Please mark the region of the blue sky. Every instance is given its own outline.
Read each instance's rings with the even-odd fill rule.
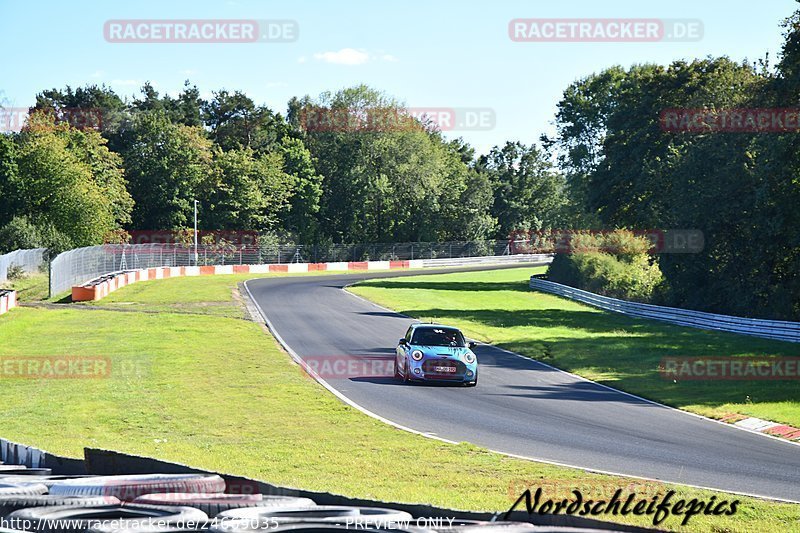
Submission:
[[[413,107],[492,108],[497,121],[488,131],[448,131],[448,137],[462,136],[481,152],[508,139],[535,143],[542,132],[551,132],[556,105],[564,88],[574,80],[612,65],[651,62],[666,64],[676,59],[726,55],[735,59],[757,59],[769,52],[774,63],[782,43],[780,22],[799,5],[788,0],[741,1],[682,0],[654,3],[639,1],[546,1],[540,0],[477,2],[455,1],[261,0],[93,2],[0,1],[0,46],[4,53],[0,98],[8,108],[32,105],[36,93],[46,88],[106,83],[123,96],[133,96],[147,79],[161,92],[177,94],[188,77],[206,97],[215,89],[243,90],[256,101],[284,113],[288,98],[365,83],[389,93]],[[517,18],[617,18],[702,19],[704,39],[694,42],[607,43],[518,43],[508,38],[508,21]],[[293,43],[192,44],[109,43],[104,38],[103,25],[109,19],[288,19],[297,21],[300,37]]]

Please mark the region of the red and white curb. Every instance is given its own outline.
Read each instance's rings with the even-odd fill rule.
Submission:
[[[4,314],[13,308],[17,306],[17,292],[12,290],[8,291],[0,290],[0,315]]]
[[[721,418],[721,421],[726,422],[738,427],[752,431],[758,432],[794,441],[800,442],[800,428],[798,428],[753,417],[746,417],[742,415],[734,414],[730,414]]]
[[[72,301],[92,301],[101,299],[117,289],[135,282],[181,276],[193,276],[225,274],[301,273],[306,272],[335,271],[347,272],[437,267],[451,267],[498,263],[523,265],[532,263],[546,264],[552,261],[553,254],[515,254],[515,255],[470,257],[466,258],[452,258],[376,261],[361,261],[314,263],[299,263],[244,265],[191,266],[179,267],[159,267],[110,273],[72,288]]]
[[[371,261],[349,262],[242,265],[193,266],[179,267],[160,267],[113,273],[72,288],[72,302],[99,300],[118,289],[136,282],[184,276],[194,276],[236,274],[295,273],[326,271],[364,271],[421,268],[425,266],[423,260],[408,260],[404,261]]]

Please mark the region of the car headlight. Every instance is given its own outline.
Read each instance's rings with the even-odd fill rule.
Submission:
[[[474,354],[470,352],[467,352],[464,357],[465,362],[469,364],[471,364],[475,362],[476,358]]]
[[[413,350],[411,354],[412,359],[416,361],[421,361],[423,357],[423,352],[419,350]]]

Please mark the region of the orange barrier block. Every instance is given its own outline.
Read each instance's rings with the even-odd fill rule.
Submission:
[[[77,286],[72,287],[72,302],[85,301],[92,301],[100,299],[100,294],[96,286],[89,287]]]

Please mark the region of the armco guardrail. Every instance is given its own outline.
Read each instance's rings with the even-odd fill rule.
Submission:
[[[326,271],[366,271],[459,266],[479,264],[494,264],[523,263],[546,264],[552,261],[552,256],[545,254],[522,254],[513,256],[495,256],[472,258],[467,260],[447,259],[392,261],[372,261],[350,262],[270,264],[256,265],[232,265],[157,267],[108,273],[81,284],[72,287],[72,302],[99,300],[118,289],[140,281],[163,279],[172,277],[235,274],[291,273]]]
[[[114,272],[161,267],[197,267],[223,265],[303,264],[377,262],[458,259],[509,255],[509,243],[505,241],[473,241],[467,242],[375,244],[371,245],[294,246],[251,245],[199,246],[196,252],[193,246],[170,244],[121,244],[86,247],[64,252],[52,260],[50,267],[50,296],[55,296],[87,281]]]
[[[7,281],[8,269],[12,266],[17,266],[22,268],[24,272],[29,273],[36,272],[40,268],[44,261],[44,253],[47,249],[41,248],[35,249],[17,250],[0,256],[0,282]]]
[[[661,306],[631,302],[608,297],[549,281],[532,277],[530,281],[530,288],[568,298],[609,311],[620,313],[633,317],[651,319],[688,327],[729,332],[792,342],[800,342],[800,323],[796,322],[746,318]]]

